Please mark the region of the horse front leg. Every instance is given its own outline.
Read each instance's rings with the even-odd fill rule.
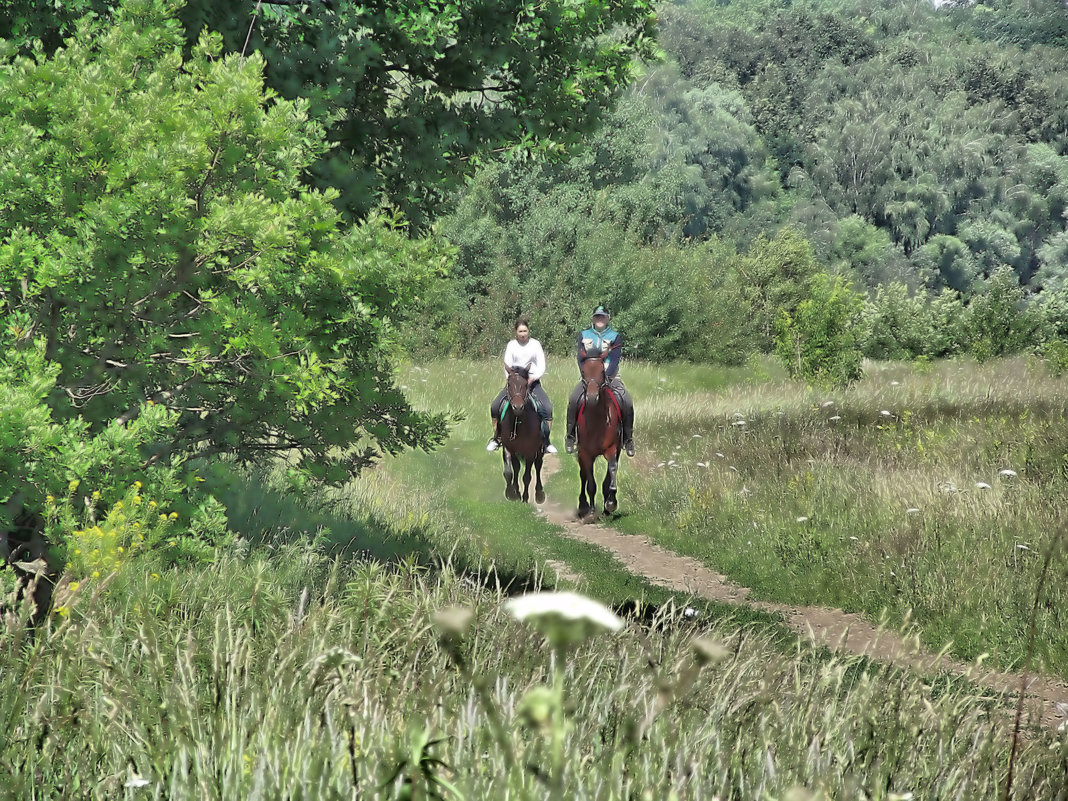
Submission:
[[[614,453],[608,460],[608,465],[602,488],[602,495],[604,499],[604,510],[606,514],[611,514],[617,509],[617,486],[616,482],[618,465],[618,453]]]
[[[529,488],[531,479],[531,475],[533,467],[533,460],[531,459],[526,461],[523,479],[523,488],[522,499],[524,503],[529,502]]]
[[[578,506],[578,514],[580,518],[585,517],[594,510],[596,490],[596,484],[593,469],[593,460],[584,454],[580,454],[579,460],[580,468],[580,490]]]
[[[518,488],[518,467],[517,460],[506,447],[502,451],[502,455],[504,466],[504,470],[503,474],[506,481],[506,488],[505,495],[507,499],[512,500],[518,499],[519,495]]]
[[[542,482],[541,472],[543,461],[543,454],[539,453],[534,462],[535,473],[536,477],[535,496],[536,503],[540,504],[544,502],[546,498]]]

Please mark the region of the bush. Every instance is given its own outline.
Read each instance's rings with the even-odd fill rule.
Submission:
[[[1042,321],[1038,312],[1025,304],[1024,292],[1013,269],[1003,265],[990,277],[983,292],[972,297],[966,309],[963,324],[973,353],[980,361],[990,358],[1021,351],[1033,345],[1036,333],[1040,330]]]
[[[47,363],[41,349],[11,352],[0,360],[0,498],[8,500],[0,509],[0,530],[9,531],[19,516],[41,517],[44,535],[77,576],[89,575],[114,567],[114,561],[137,551],[157,550],[167,558],[210,558],[215,547],[230,540],[220,503],[199,487],[201,483],[180,458],[149,467],[146,446],[165,436],[176,423],[177,414],[150,402],[144,403],[138,416],[125,424],[113,423],[91,436],[88,423],[78,417],[57,424],[44,401],[53,390],[59,366]],[[172,537],[170,527],[177,520],[188,533]]]
[[[841,277],[819,274],[813,279],[811,296],[800,303],[792,316],[785,308],[780,314],[777,327],[776,351],[792,376],[820,386],[844,386],[860,378],[862,374],[861,363],[862,355],[858,346],[855,333],[863,307],[863,298],[851,289]]]

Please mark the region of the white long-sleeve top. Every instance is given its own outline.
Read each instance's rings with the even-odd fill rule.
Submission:
[[[522,345],[515,339],[511,340],[506,347],[503,358],[507,375],[507,368],[520,368],[528,370],[528,377],[533,381],[539,380],[544,374],[546,370],[546,361],[543,349],[539,341],[531,337],[526,344]]]

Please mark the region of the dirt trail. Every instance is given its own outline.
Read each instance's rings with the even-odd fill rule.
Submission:
[[[1019,693],[1023,675],[992,671],[933,653],[891,631],[879,628],[859,615],[832,608],[787,605],[750,599],[748,588],[733,584],[695,559],[666,550],[643,536],[627,535],[599,523],[578,521],[574,507],[566,507],[550,500],[538,506],[539,513],[550,522],[562,528],[567,536],[606,549],[628,570],[657,585],[722,603],[744,605],[782,615],[789,627],[803,637],[837,651],[868,656],[873,659],[927,673],[942,673],[964,676],[999,693]],[[1041,720],[1045,725],[1056,728],[1068,721],[1068,682],[1041,676],[1028,676],[1024,724]],[[551,566],[561,578],[579,580],[567,565],[551,561]],[[542,477],[546,479],[559,469],[557,458],[550,457],[545,460]]]

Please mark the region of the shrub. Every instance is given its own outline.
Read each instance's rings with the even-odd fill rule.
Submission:
[[[793,316],[785,309],[781,311],[777,327],[776,351],[793,377],[800,378],[817,385],[830,386],[843,386],[860,378],[862,374],[861,363],[862,355],[857,345],[856,330],[863,306],[863,298],[851,289],[841,277],[819,274],[813,279],[811,296],[799,304]]]
[[[58,366],[46,362],[41,349],[13,352],[0,359],[0,497],[8,501],[0,509],[0,529],[9,530],[19,515],[39,515],[43,522],[43,533],[78,576],[104,570],[117,556],[133,550],[157,549],[169,558],[205,558],[229,538],[220,504],[200,487],[201,483],[180,458],[148,467],[147,444],[157,442],[175,425],[177,414],[150,402],[143,404],[138,417],[124,424],[114,422],[93,436],[87,423],[79,418],[56,423],[44,401],[54,388]],[[163,513],[169,521],[180,520],[187,532],[180,537],[163,537],[172,524],[159,519]]]
[[[1041,318],[1039,313],[1025,304],[1024,292],[1013,269],[1002,265],[988,280],[984,291],[972,297],[968,304],[963,323],[974,355],[980,360],[1020,351],[1033,345],[1035,335],[1041,327]]]

